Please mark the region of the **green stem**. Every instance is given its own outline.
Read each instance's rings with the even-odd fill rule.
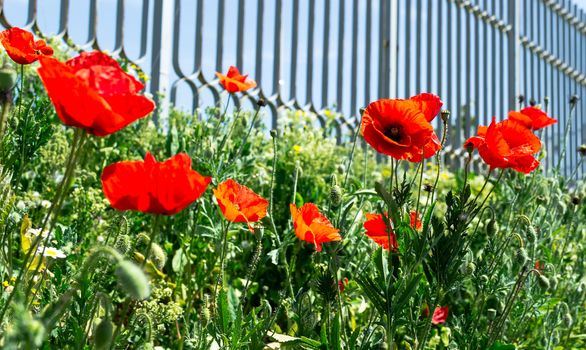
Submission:
[[[422,349],[425,345],[426,344],[430,329],[431,329],[432,321],[433,316],[436,306],[441,298],[442,288],[438,286],[437,289],[432,305],[430,305],[429,315],[427,319],[426,320],[426,324],[423,335],[420,342],[417,347],[417,350]]]
[[[221,281],[223,286],[225,282],[224,269],[224,262],[227,249],[227,236],[230,225],[230,221],[226,226],[222,220],[222,245],[220,263],[220,272],[218,276],[214,290],[214,297],[217,298],[218,287]],[[217,300],[216,303],[217,306]]]
[[[258,118],[261,107],[261,105],[259,104],[253,117],[250,125],[246,135],[245,136],[239,148],[233,158],[233,159],[237,159],[241,154],[246,144],[248,139],[250,136]]]

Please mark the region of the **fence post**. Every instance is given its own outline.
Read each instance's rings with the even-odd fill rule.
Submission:
[[[389,8],[390,16],[389,20],[390,32],[390,40],[389,47],[390,45],[389,66],[389,95],[384,97],[397,98],[397,68],[398,46],[398,0],[390,0]],[[407,19],[407,22],[411,19]]]
[[[509,110],[515,110],[519,84],[519,58],[520,48],[519,41],[520,33],[519,16],[521,11],[519,10],[520,0],[508,0],[508,21],[510,28],[508,32],[508,98],[509,96],[508,106]]]
[[[154,0],[153,23],[153,32],[151,54],[151,73],[150,90],[155,100],[157,107],[152,118],[157,124],[160,117],[164,119],[168,116],[169,98],[168,94],[169,76],[169,72],[171,65],[171,48],[172,36],[173,14],[173,1],[169,0]]]

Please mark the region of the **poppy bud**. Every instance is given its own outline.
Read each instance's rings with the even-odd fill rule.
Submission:
[[[482,285],[486,285],[488,283],[489,279],[487,275],[481,275],[479,279],[479,280]]]
[[[270,136],[273,138],[277,138],[278,136],[278,131],[275,129],[271,129],[270,132]]]
[[[537,232],[534,226],[532,225],[528,225],[527,228],[526,237],[528,242],[533,243],[537,241]]]
[[[559,281],[558,277],[554,275],[550,279],[550,290],[554,291],[555,289],[556,291]]]
[[[571,314],[569,313],[565,313],[562,318],[562,320],[564,324],[567,328],[569,328],[571,327],[573,323],[573,319]]]
[[[586,156],[586,144],[582,144],[577,150],[581,155],[582,156]]]
[[[550,283],[549,279],[545,276],[543,275],[539,275],[537,282],[538,286],[544,291],[547,291],[550,287]]]
[[[263,107],[266,106],[267,103],[265,99],[261,98],[259,98],[257,102],[257,104],[259,107]]]
[[[529,102],[530,106],[534,106],[538,103],[534,100],[536,99],[531,98]]]
[[[114,244],[114,248],[119,252],[122,254],[125,254],[129,252],[131,248],[132,244],[131,237],[128,235],[122,234],[124,235],[119,235],[115,243]]]
[[[473,262],[469,262],[466,266],[466,271],[465,269],[466,274],[470,274],[469,275],[473,274],[476,270],[476,266]]]
[[[495,319],[497,314],[497,310],[493,309],[494,308],[491,308],[487,309],[487,317],[489,320],[493,320]]]
[[[155,243],[153,243],[151,247],[150,255],[149,260],[151,260],[157,269],[161,270],[164,266],[166,262],[167,258],[166,254],[161,246]]]
[[[579,101],[580,97],[577,95],[575,94],[570,97],[570,104],[573,105],[574,105]]]
[[[519,104],[523,104],[525,100],[525,98],[523,94],[520,94],[518,97],[518,102]]]
[[[491,236],[493,236],[497,234],[499,230],[499,228],[498,223],[494,220],[490,220],[487,225],[487,234]]]
[[[152,341],[147,341],[149,342],[144,343],[141,349],[144,350],[154,350],[154,345]]]
[[[341,175],[344,174],[346,170],[344,166],[343,165],[339,165],[337,168],[338,175],[339,174]],[[586,146],[585,147],[586,149]]]
[[[123,290],[132,298],[138,300],[142,300],[148,298],[150,294],[150,289],[147,277],[142,270],[135,264],[126,260],[119,263],[115,273],[117,274],[118,282]]]
[[[337,208],[341,205],[342,201],[342,192],[341,188],[337,185],[335,185],[331,187],[329,198],[332,208]]]
[[[94,333],[94,349],[100,350],[104,350],[109,349],[112,340],[113,332],[113,324],[108,318],[104,318],[96,327]]]
[[[450,111],[446,109],[442,110],[441,111],[441,118],[444,123],[447,123],[450,117]]]
[[[515,258],[515,259],[519,265],[524,266],[528,263],[529,259],[527,252],[525,249],[526,248],[519,248],[516,253]]]
[[[148,245],[150,241],[150,239],[148,235],[146,233],[142,232],[136,236],[136,240],[134,246],[135,249],[140,250],[144,250]]]
[[[12,90],[15,86],[17,81],[17,73],[15,69],[9,64],[5,63],[3,67],[0,70],[0,93],[5,94]]]

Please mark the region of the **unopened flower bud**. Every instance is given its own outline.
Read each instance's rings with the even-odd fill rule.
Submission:
[[[519,265],[524,266],[529,262],[529,258],[526,250],[524,249],[526,248],[519,248],[516,253],[515,258],[515,259]]]
[[[569,313],[565,313],[562,318],[562,320],[567,329],[571,327],[573,323],[573,319],[571,314]]]
[[[123,234],[124,235],[119,235],[115,243],[114,244],[114,248],[119,252],[122,254],[125,254],[129,252],[132,246],[131,236],[127,235]]]
[[[557,288],[559,281],[558,277],[555,275],[549,279],[550,283],[550,290],[555,291]]]
[[[479,279],[480,283],[484,285],[486,285],[488,283],[489,279],[487,275],[481,275]]]
[[[498,233],[499,229],[498,223],[494,220],[490,220],[487,225],[486,231],[487,229],[487,235],[492,236],[496,235]]]
[[[550,283],[549,279],[545,276],[543,275],[539,275],[537,282],[538,286],[544,291],[547,291],[550,287]]]
[[[491,308],[487,309],[487,317],[489,320],[493,320],[495,319],[497,314],[497,310],[493,309],[494,308]]]
[[[332,208],[337,208],[341,205],[342,201],[342,189],[337,185],[331,186],[329,198]]]
[[[259,98],[257,102],[257,104],[259,107],[263,107],[266,106],[267,103],[265,99],[261,98]]]
[[[15,69],[9,64],[5,64],[0,70],[0,93],[5,94],[12,90],[15,86],[17,81],[17,73]]]
[[[466,274],[471,275],[476,271],[476,266],[473,262],[469,262],[466,266]]]
[[[440,112],[441,114],[441,118],[444,123],[447,123],[450,117],[450,111],[446,109],[445,109]]]
[[[160,245],[153,243],[151,247],[151,250],[149,260],[151,260],[157,269],[161,270],[164,266],[166,262],[167,258],[166,254]]]
[[[526,238],[528,242],[533,243],[537,241],[537,232],[534,226],[532,225],[528,225],[527,227]]]
[[[94,331],[94,349],[101,350],[105,350],[109,349],[112,340],[113,332],[113,323],[107,318],[103,318],[100,322],[96,327]]]
[[[117,274],[118,282],[123,290],[132,298],[138,300],[142,300],[148,298],[150,294],[150,289],[147,277],[142,270],[135,264],[130,261],[126,260],[119,263],[115,273]]]

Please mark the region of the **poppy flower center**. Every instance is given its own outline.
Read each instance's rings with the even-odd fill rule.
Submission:
[[[396,142],[400,142],[402,137],[401,132],[401,126],[393,125],[385,130],[384,135],[390,139]]]

